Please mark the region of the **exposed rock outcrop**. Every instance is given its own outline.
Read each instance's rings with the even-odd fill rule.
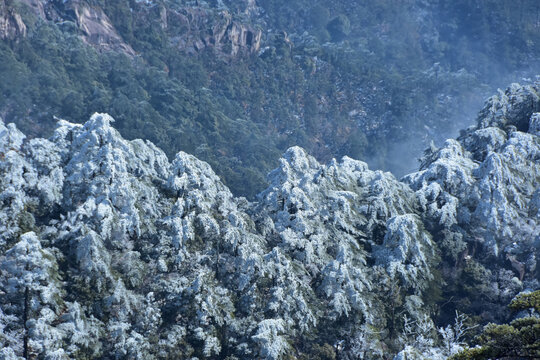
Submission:
[[[108,17],[101,8],[90,6],[84,1],[71,0],[64,4],[64,11],[73,17],[73,19],[82,33],[82,37],[84,41],[103,50],[112,50],[121,51],[127,54],[134,55],[135,53],[131,46],[125,43],[119,35]]]
[[[158,21],[163,29],[168,32],[175,46],[182,51],[190,53],[197,53],[206,48],[213,48],[219,53],[229,56],[235,56],[242,53],[254,54],[258,52],[261,46],[262,30],[248,22],[240,21],[238,16],[225,6],[216,8],[205,6],[174,6],[168,3],[157,5],[150,2],[137,4],[134,15],[134,19],[141,22]],[[26,5],[35,16],[44,20],[57,23],[72,22],[80,32],[82,39],[89,44],[101,50],[111,50],[120,51],[130,55],[136,54],[131,46],[124,41],[106,14],[99,6],[92,5],[86,0],[69,0],[61,2],[52,2],[44,0],[19,0],[20,4]],[[13,5],[9,5],[3,0],[0,4],[0,38],[13,40],[21,36],[25,36],[27,29],[20,15],[14,9]],[[257,14],[258,9],[254,1],[247,1],[242,16],[253,17]]]
[[[233,56],[239,53],[257,53],[260,49],[262,33],[261,29],[257,28],[252,25],[235,20],[233,15],[228,9],[217,9],[198,7],[184,7],[178,10],[162,8],[160,16],[162,26],[165,27],[169,24],[174,24],[175,29],[169,28],[171,36],[177,47],[183,51],[194,53],[202,50],[206,48],[213,48],[219,52]]]
[[[17,38],[26,36],[27,28],[22,19],[20,14],[16,12],[14,8],[8,5],[10,3],[5,0],[0,0],[0,39],[5,40],[16,40]]]
[[[131,46],[125,43],[114,27],[110,20],[101,8],[89,5],[85,0],[69,0],[59,3],[43,0],[17,0],[19,6],[26,6],[36,17],[46,21],[52,21],[56,23],[62,23],[66,21],[73,22],[80,32],[82,39],[89,44],[101,50],[107,51],[111,50],[120,51],[133,56],[135,53]],[[20,14],[16,12],[15,8],[11,2],[9,6],[5,0],[1,0],[0,5],[0,38],[12,40],[26,36],[27,31],[27,27]]]

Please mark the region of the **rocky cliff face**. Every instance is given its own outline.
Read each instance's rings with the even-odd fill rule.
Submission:
[[[180,50],[190,53],[195,53],[207,48],[213,48],[219,52],[235,56],[240,52],[245,53],[255,53],[259,51],[261,42],[262,33],[261,29],[256,28],[252,25],[235,20],[233,14],[227,9],[216,9],[200,7],[183,7],[179,9],[168,9],[163,6],[161,16],[161,22],[163,27],[168,27],[168,24],[174,24],[175,28],[180,30],[170,30],[172,40]]]
[[[74,0],[60,2],[41,0],[19,0],[9,2],[9,6],[4,0],[0,4],[0,37],[3,39],[8,39],[12,40],[17,38],[26,36],[27,31],[27,27],[18,11],[23,7],[22,11],[27,11],[39,19],[46,21],[52,21],[56,23],[72,22],[81,33],[81,38],[89,44],[101,50],[111,50],[120,51],[133,56],[135,53],[131,47],[125,43],[116,30],[107,16],[101,8],[91,5],[84,1]]]
[[[218,52],[228,56],[235,56],[240,53],[256,54],[261,47],[262,30],[256,27],[249,22],[240,21],[235,11],[241,11],[242,16],[250,18],[256,16],[258,10],[254,2],[248,2],[238,9],[231,10],[224,5],[217,8],[197,5],[193,6],[176,6],[171,3],[163,3],[159,5],[149,2],[144,3],[139,2],[132,10],[135,21],[143,22],[158,21],[163,29],[167,29],[172,41],[179,50],[191,53],[197,53],[206,48],[212,48]],[[61,2],[41,0],[18,0],[19,6],[25,6],[30,13],[43,20],[63,24],[67,22],[73,23],[79,31],[83,40],[98,49],[106,51],[115,50],[131,55],[135,55],[135,51],[121,36],[101,7],[97,6],[89,1],[81,0],[70,0]],[[20,14],[16,11],[13,3],[0,2],[0,38],[12,40],[22,36],[26,36],[27,28]]]
[[[98,7],[90,6],[83,1],[71,1],[65,2],[63,10],[67,16],[72,17],[78,28],[82,33],[83,40],[96,47],[103,50],[114,50],[123,52],[130,55],[134,55],[135,53],[131,46],[125,43],[118,33],[108,17],[103,10]]]
[[[478,125],[464,131],[460,137],[426,153],[420,170],[399,181],[390,173],[369,170],[366,164],[346,157],[323,166],[299,147],[289,149],[269,177],[270,185],[254,204],[233,196],[207,164],[181,151],[171,163],[162,151],[149,142],[124,140],[112,126],[112,117],[96,113],[84,126],[61,121],[51,139],[28,139],[12,125],[0,124],[0,358],[13,359],[30,356],[59,359],[85,358],[251,358],[280,359],[288,355],[315,358],[324,352],[346,358],[383,359],[400,352],[444,359],[460,346],[440,347],[435,334],[438,313],[446,315],[457,310],[489,319],[505,318],[500,307],[522,290],[540,288],[537,259],[540,254],[540,155],[538,86],[514,86],[489,100],[479,116]]]
[[[20,37],[26,36],[27,28],[22,19],[19,13],[18,13],[8,5],[10,3],[5,0],[0,0],[0,39],[5,40],[14,40]]]

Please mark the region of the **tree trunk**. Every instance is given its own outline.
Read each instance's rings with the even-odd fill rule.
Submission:
[[[28,354],[28,333],[27,322],[28,318],[29,300],[29,288],[25,287],[24,299],[23,314],[23,325],[24,329],[23,346],[23,355],[24,359],[29,359]]]

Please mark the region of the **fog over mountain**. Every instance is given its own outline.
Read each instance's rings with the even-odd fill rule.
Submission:
[[[0,0],[0,360],[43,359],[528,359],[540,357],[540,99],[540,5],[537,1],[463,0],[290,1],[272,0],[214,1],[152,0]]]

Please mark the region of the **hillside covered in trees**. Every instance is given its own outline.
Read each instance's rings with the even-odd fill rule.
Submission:
[[[377,1],[283,1],[279,0],[201,1],[0,0],[0,114],[6,122],[14,122],[30,136],[52,135],[56,117],[83,124],[95,111],[109,113],[117,120],[115,125],[127,139],[142,138],[152,140],[172,159],[177,150],[187,151],[208,162],[235,194],[252,198],[266,187],[266,173],[277,165],[276,158],[290,146],[300,145],[322,162],[345,155],[366,160],[372,167],[392,171],[399,176],[416,169],[416,160],[432,138],[439,144],[462,127],[471,123],[483,100],[498,87],[534,76],[540,62],[540,4],[534,0],[503,1],[457,0],[450,3],[436,0]]]
[[[234,196],[215,174],[210,165],[182,151],[171,160],[150,141],[122,139],[109,114],[95,114],[83,125],[60,120],[51,138],[28,138],[13,124],[0,123],[0,353],[2,359],[339,359],[446,359],[483,359],[506,354],[538,355],[538,290],[540,286],[540,136],[540,85],[513,86],[488,100],[475,125],[440,146],[427,149],[419,170],[398,181],[391,173],[370,170],[366,163],[346,157],[321,164],[300,147],[289,147],[269,176],[270,184],[253,203]],[[510,321],[510,325],[488,325],[479,338],[480,348],[465,348],[485,323]],[[510,307],[523,312],[511,314],[505,306],[513,300]]]
[[[311,1],[303,0],[0,0],[0,360],[136,359],[401,360],[540,359],[540,57],[540,2],[533,0],[360,0]]]

